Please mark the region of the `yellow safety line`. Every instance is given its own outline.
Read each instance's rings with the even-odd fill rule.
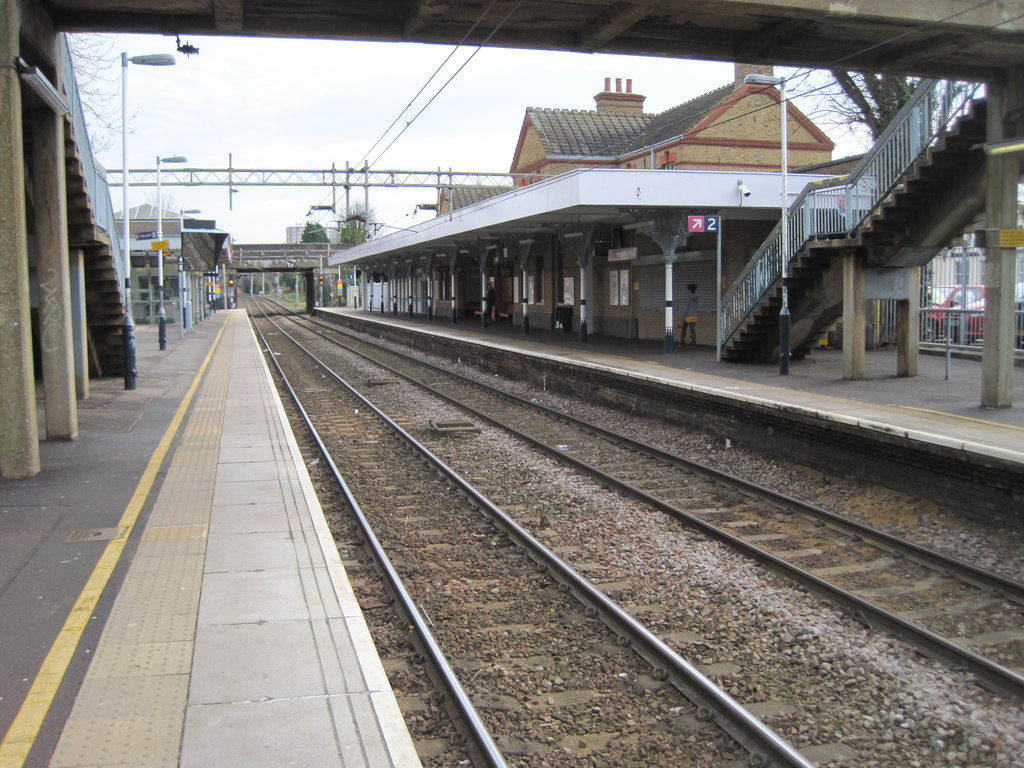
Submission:
[[[183,420],[186,412],[226,328],[226,323],[218,333],[211,348],[149,461],[118,524],[124,531],[122,537],[109,541],[42,664],[24,701],[0,745],[0,768],[21,768],[29,754],[95,607],[118,562],[133,527],[150,493],[158,471]]]
[[[935,410],[903,405],[898,405],[899,408],[937,415],[945,416],[953,419],[957,419],[993,426],[1000,427],[1012,430],[1024,431],[1024,427],[996,422],[965,416]]]

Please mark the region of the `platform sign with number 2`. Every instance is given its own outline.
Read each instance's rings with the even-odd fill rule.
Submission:
[[[714,215],[702,216],[704,215],[689,215],[687,229],[688,233],[705,233],[718,234],[720,231],[720,216]]]

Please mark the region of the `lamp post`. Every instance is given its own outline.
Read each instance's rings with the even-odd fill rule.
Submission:
[[[126,315],[123,326],[124,340],[124,385],[126,390],[134,390],[136,386],[136,363],[135,332],[131,304],[130,265],[130,214],[128,198],[129,178],[127,139],[127,71],[128,63],[150,66],[168,66],[176,63],[172,54],[152,54],[130,57],[123,51],[121,55],[122,77],[122,158],[123,230],[122,240],[123,252],[124,294]]]
[[[184,334],[189,328],[190,308],[188,302],[189,295],[185,273],[184,264],[184,215],[200,213],[200,209],[179,209],[179,242],[178,273],[180,328],[179,338],[183,338]]]
[[[779,315],[779,375],[788,375],[790,368],[790,315],[788,303],[788,267],[789,255],[788,218],[788,150],[786,88],[786,78],[754,73],[744,76],[744,82],[748,84],[775,85],[779,86],[781,123],[780,135],[781,151],[781,221],[780,228],[781,244],[780,253],[781,257],[782,303]]]
[[[164,351],[167,345],[166,326],[166,319],[164,303],[164,252],[162,248],[158,252],[157,292],[158,296],[158,322],[159,326],[158,339],[159,350]],[[157,181],[157,241],[163,241],[163,214],[161,192],[161,163],[186,163],[187,158],[180,156],[161,157],[156,156]]]

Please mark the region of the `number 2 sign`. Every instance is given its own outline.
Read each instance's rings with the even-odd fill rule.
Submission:
[[[716,234],[720,232],[720,216],[714,215],[705,216],[699,215],[689,215],[687,229],[689,233],[712,233]]]

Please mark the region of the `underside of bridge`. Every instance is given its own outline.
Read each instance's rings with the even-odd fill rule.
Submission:
[[[1024,42],[1024,22],[1019,2],[959,2],[955,0],[913,0],[901,4],[886,0],[677,0],[571,0],[565,3],[548,0],[379,0],[375,2],[334,0],[111,0],[50,0],[48,5],[59,30],[78,31],[290,37],[455,44],[675,57],[724,61],[898,72],[935,77],[987,80],[1020,61]]]

